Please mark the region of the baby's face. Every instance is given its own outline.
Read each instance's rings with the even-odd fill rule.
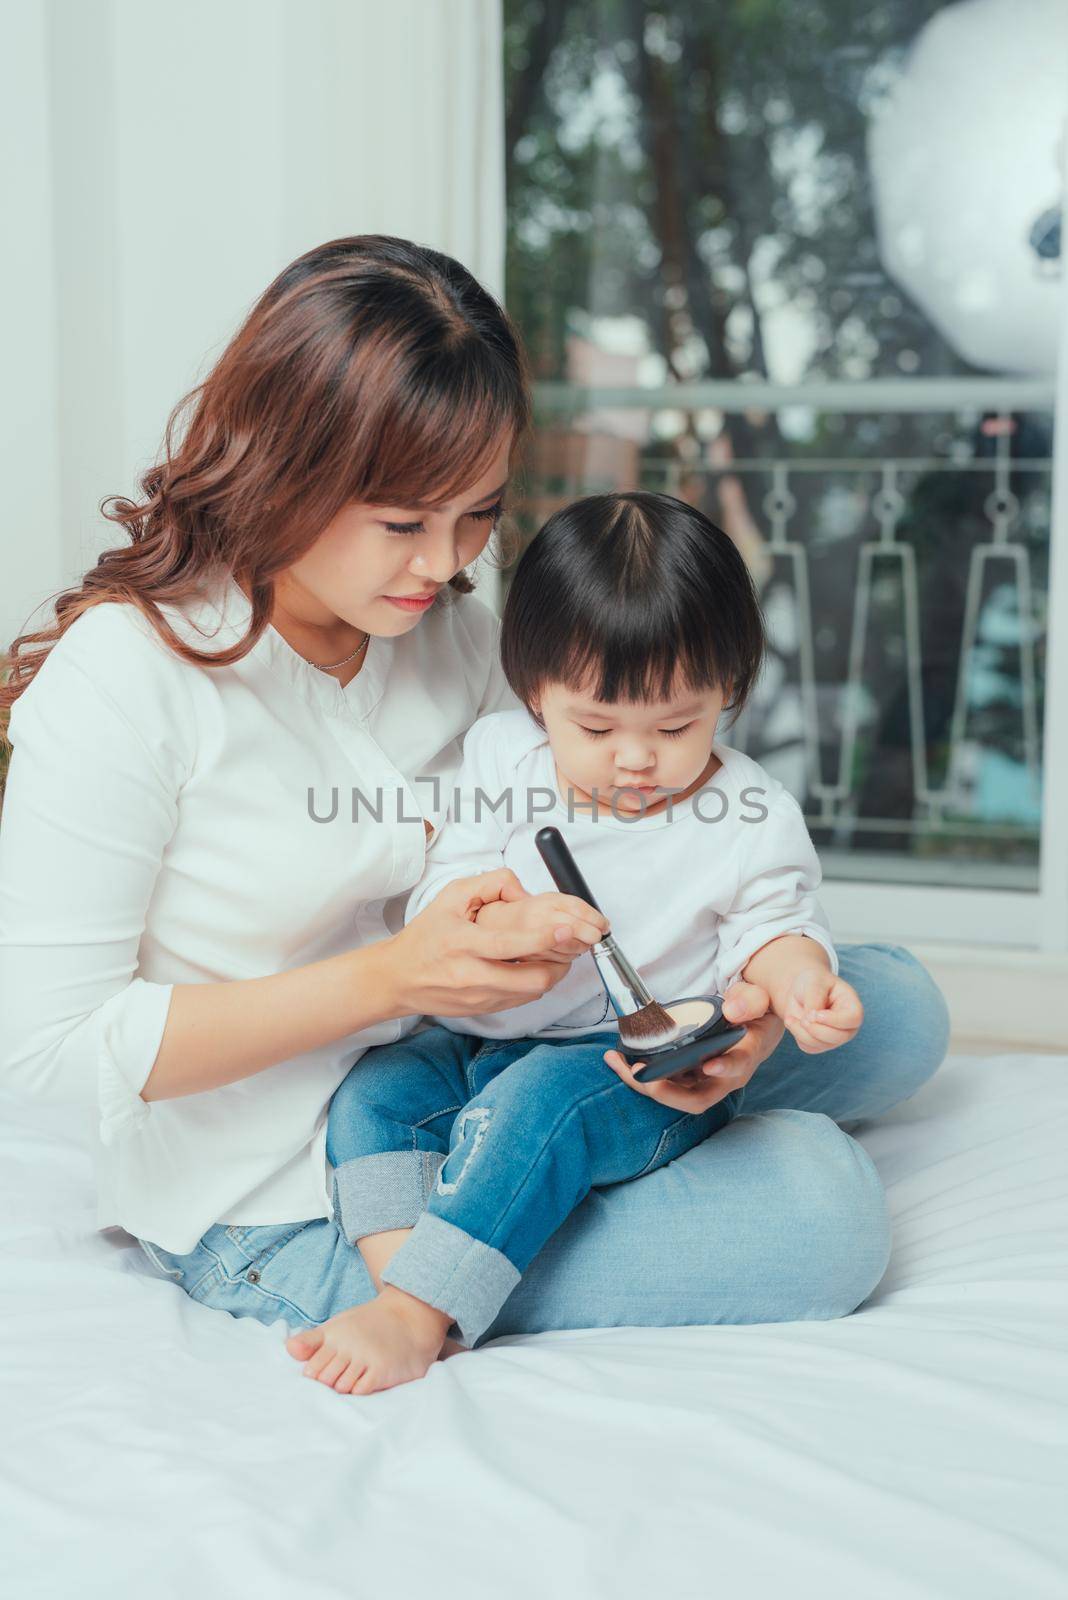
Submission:
[[[560,775],[580,802],[596,789],[600,798],[621,813],[637,814],[666,803],[669,793],[679,797],[698,786],[709,764],[713,739],[726,696],[722,690],[682,688],[665,702],[604,702],[560,684],[543,685],[537,703]]]

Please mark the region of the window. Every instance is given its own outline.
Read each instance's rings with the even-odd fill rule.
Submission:
[[[1047,702],[1054,428],[1060,319],[1060,231],[1068,11],[989,0],[981,7],[897,0],[863,11],[834,0],[656,8],[631,0],[506,0],[508,230],[507,299],[532,355],[539,428],[523,521],[530,534],[554,507],[591,490],[642,486],[695,502],[737,541],[760,588],[772,642],[765,674],[751,705],[728,733],[802,800],[841,921],[856,933],[1065,944],[1068,862],[1058,817],[1044,813],[1043,792],[1061,762],[1059,723]]]

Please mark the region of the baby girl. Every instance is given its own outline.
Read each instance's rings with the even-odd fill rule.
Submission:
[[[452,1331],[467,1347],[492,1334],[494,1318],[535,1255],[593,1187],[634,1180],[713,1137],[741,1111],[745,1094],[727,1053],[668,1081],[643,1084],[613,1047],[618,1022],[587,949],[610,929],[659,1000],[723,993],[725,1017],[741,1022],[773,1009],[806,1053],[831,1049],[852,1039],[863,1018],[858,994],[837,975],[836,953],[815,896],[821,872],[799,805],[758,763],[716,739],[720,718],[744,705],[760,668],[765,636],[752,581],[732,541],[694,508],[666,495],[637,492],[583,498],[550,518],[517,565],[500,635],[503,669],[523,708],[484,716],[468,732],[451,809],[405,911],[410,920],[449,882],[496,868],[511,869],[502,898],[469,909],[481,926],[542,931],[546,956],[572,965],[560,982],[523,1007],[482,1015],[430,1019],[423,1029],[363,1055],[333,1097],[327,1139],[336,1220],[365,1260],[377,1297],[290,1337],[289,1351],[341,1393],[367,1393],[424,1375]],[[559,829],[605,912],[556,891],[533,841],[547,823]]]

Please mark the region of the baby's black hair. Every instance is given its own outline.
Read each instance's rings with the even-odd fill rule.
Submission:
[[[725,533],[691,505],[665,494],[639,491],[596,495],[580,499],[551,515],[524,553],[513,577],[504,612],[501,637],[502,666],[512,689],[534,715],[533,698],[545,683],[559,683],[576,690],[592,682],[596,699],[607,702],[667,700],[678,673],[681,688],[728,690],[727,708],[738,710],[745,704],[761,667],[765,646],[764,622],[752,578],[736,546]]]

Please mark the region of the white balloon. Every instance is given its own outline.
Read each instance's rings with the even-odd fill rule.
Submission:
[[[1054,247],[1062,202],[1062,164],[1068,101],[1068,0],[966,0],[937,14],[918,35],[899,82],[873,115],[867,142],[882,263],[962,358],[982,369],[1023,374],[1049,374],[1055,370],[1062,259],[1042,254]]]

